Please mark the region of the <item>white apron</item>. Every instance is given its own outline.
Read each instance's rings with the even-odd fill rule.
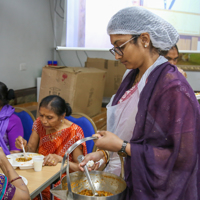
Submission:
[[[110,102],[107,106],[107,130],[113,133],[114,133],[123,140],[125,140],[129,142],[132,136],[134,127],[135,125],[135,118],[138,109],[139,93],[138,88],[129,98],[122,102],[114,106],[112,106],[111,107],[114,96],[112,97]],[[108,165],[105,170],[106,171],[112,173],[113,173],[119,176],[121,171],[121,164],[118,153],[116,152],[110,152],[110,161]]]
[[[159,65],[167,61],[163,56],[160,56],[152,66],[148,68],[144,74],[143,75],[138,85],[138,88],[129,98],[122,102],[116,105],[112,106],[112,103],[115,95],[112,96],[111,100],[107,106],[107,130],[115,134],[120,138],[123,140],[130,142],[131,137],[132,139],[133,132],[135,125],[135,119],[138,109],[139,96],[141,92],[145,85],[147,79],[152,70]],[[107,172],[113,173],[119,176],[121,171],[121,164],[118,153],[116,152],[110,152],[110,161],[105,170]],[[127,74],[123,77],[125,78]]]

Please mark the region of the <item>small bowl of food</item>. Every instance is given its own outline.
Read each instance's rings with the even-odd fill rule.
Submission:
[[[32,158],[30,157],[24,158],[26,157],[20,157],[16,158],[16,161],[19,162],[27,162],[32,160]]]

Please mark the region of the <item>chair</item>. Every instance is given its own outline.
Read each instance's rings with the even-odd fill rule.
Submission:
[[[72,113],[72,115],[70,116],[66,116],[65,118],[81,127],[84,133],[84,137],[89,137],[93,135],[97,130],[96,126],[92,119],[88,116],[82,113]],[[92,148],[96,148],[94,146],[94,144],[93,140],[89,140],[91,141],[86,141],[87,151],[89,153],[91,153],[94,149]]]
[[[24,132],[24,139],[28,142],[29,139],[32,132],[32,127],[34,120],[35,122],[35,117],[33,115],[28,109],[21,107],[15,107],[14,105],[15,110],[14,114],[15,113],[21,120],[23,126]]]

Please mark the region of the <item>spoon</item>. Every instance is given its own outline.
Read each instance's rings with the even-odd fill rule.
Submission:
[[[94,185],[91,179],[87,166],[85,164],[84,168],[86,177],[87,177],[89,184],[92,190],[93,196],[98,196],[98,193],[97,193]],[[78,159],[79,163],[81,163],[83,161],[84,157],[83,155],[79,155],[77,159]]]
[[[22,146],[23,152],[25,159],[27,159],[27,155],[24,148],[24,147],[23,143]]]

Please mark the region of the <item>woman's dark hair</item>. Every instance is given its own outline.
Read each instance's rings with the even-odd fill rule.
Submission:
[[[4,83],[0,82],[0,105],[1,107],[9,103],[9,99],[10,100],[15,98],[15,94],[13,89],[9,89],[9,91],[6,85]]]
[[[166,56],[168,54],[169,50],[167,51],[161,51],[161,54],[159,55]],[[177,50],[178,56],[179,54],[178,45],[177,47],[176,43],[170,50],[175,48]]]
[[[140,35],[132,35],[133,38],[134,36],[133,43],[136,44],[137,44],[137,41]]]
[[[40,103],[39,108],[40,110],[40,107],[44,107],[49,109],[53,111],[53,112],[59,116],[63,115],[65,112],[66,116],[70,116],[72,112],[72,110],[68,102],[67,104],[64,99],[59,96],[55,95],[51,95],[49,96],[48,96],[42,99]]]
[[[179,52],[178,47],[175,43],[174,47],[171,48],[175,48],[177,51],[177,52],[179,56]]]

